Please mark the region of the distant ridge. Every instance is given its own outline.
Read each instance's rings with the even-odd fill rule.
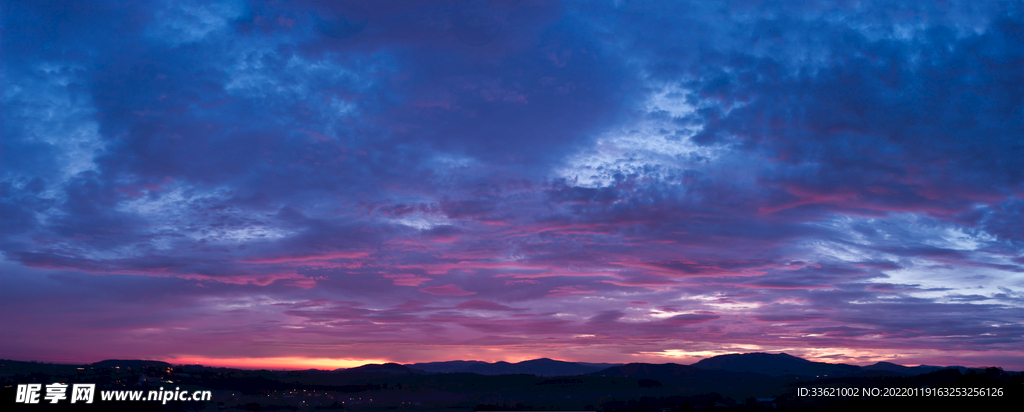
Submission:
[[[691,365],[636,363],[627,364],[568,362],[543,358],[516,363],[500,362],[467,361],[463,360],[409,364],[403,366],[414,370],[432,373],[473,373],[483,375],[526,374],[541,376],[567,376],[580,375],[633,377],[646,379],[669,380],[690,379],[687,377],[752,379],[754,374],[764,377],[777,377],[794,376],[804,378],[814,378],[856,376],[883,374],[913,376],[950,368],[958,369],[964,374],[968,368],[960,366],[945,367],[924,365],[909,367],[887,362],[881,362],[863,367],[841,363],[837,364],[811,361],[784,353],[773,354],[759,352],[755,353],[721,355],[701,360]],[[720,372],[717,374],[710,374],[706,372]]]
[[[135,369],[145,367],[154,367],[169,368],[173,365],[169,363],[161,361],[147,360],[104,360],[90,364],[94,366],[113,368],[117,367],[126,368],[131,368]]]
[[[702,360],[691,366],[709,370],[721,370],[733,372],[757,373],[777,377],[792,375],[806,377],[835,377],[857,375],[862,374],[863,370],[860,366],[844,364],[835,364],[811,361],[783,353],[777,354],[756,353],[722,355]]]
[[[501,362],[491,363],[479,361],[457,361],[424,363],[405,365],[411,368],[436,373],[474,373],[484,375],[522,374],[529,374],[541,376],[560,376],[583,375],[620,364],[568,362],[555,360],[547,358],[542,358],[515,363]]]
[[[424,371],[436,373],[450,373],[463,372],[470,366],[481,364],[487,364],[487,362],[474,360],[467,361],[461,360],[457,360],[455,361],[448,361],[408,364],[408,367]]]
[[[611,367],[595,372],[588,375],[601,376],[632,377],[640,378],[661,379],[673,376],[687,376],[697,374],[705,371],[705,370],[691,366],[682,365],[673,363],[661,364],[635,363]]]
[[[733,388],[760,388],[765,389],[778,384],[778,382],[771,382],[771,377],[763,374],[704,369],[690,366],[671,363],[665,364],[632,363],[609,368],[588,374],[590,376],[638,378],[641,385],[658,386],[665,384],[691,389],[702,388],[706,390],[721,390]]]
[[[939,366],[923,365],[910,367],[888,362],[880,362],[862,367],[856,365],[815,362],[784,353],[773,354],[755,353],[719,355],[701,360],[691,365],[636,363],[629,364],[570,362],[544,358],[512,363],[502,361],[493,363],[475,360],[462,360],[408,364],[391,363],[362,365],[358,367],[337,369],[333,371],[348,374],[364,374],[378,376],[401,375],[414,375],[434,373],[470,373],[482,375],[498,375],[521,374],[541,376],[617,376],[670,381],[729,378],[746,380],[770,377],[787,377],[816,378],[877,375],[914,376],[953,368],[963,373],[973,369],[961,366]],[[97,367],[140,369],[144,367],[171,368],[173,364],[152,360],[122,360],[110,359],[90,364]],[[31,362],[9,361],[13,363],[29,365]],[[308,371],[327,373],[332,371]]]
[[[374,374],[397,375],[407,375],[424,374],[425,372],[421,370],[411,368],[405,365],[394,363],[386,363],[384,364],[368,364],[357,367],[345,369],[337,369],[336,372],[347,373],[367,373]]]
[[[914,367],[909,367],[888,362],[879,362],[875,364],[863,367],[863,371],[872,371],[889,372],[904,375],[917,375],[941,370],[947,368],[936,366],[921,365]]]

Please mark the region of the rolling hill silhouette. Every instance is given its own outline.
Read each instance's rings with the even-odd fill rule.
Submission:
[[[638,379],[640,387],[655,387],[674,388],[681,393],[687,393],[691,394],[703,392],[733,393],[740,392],[765,396],[780,391],[784,382],[763,374],[743,372],[733,372],[721,370],[712,370],[670,363],[663,364],[631,363],[624,365],[612,367],[588,374],[588,376],[633,378]]]
[[[709,370],[720,370],[732,372],[739,372],[756,373],[776,377],[792,375],[804,377],[836,377],[858,375],[862,373],[862,368],[854,365],[814,362],[783,353],[777,354],[757,353],[721,355],[702,360],[692,365],[694,367]]]
[[[169,368],[173,366],[169,363],[161,361],[147,360],[103,360],[90,365],[98,367],[116,368],[114,367],[139,369],[143,367],[154,367]]]
[[[357,367],[344,369],[338,369],[334,371],[336,372],[348,374],[355,374],[357,373],[373,375],[420,375],[428,373],[421,370],[408,367],[408,366],[395,363],[386,363],[384,364],[368,364]]]
[[[434,373],[452,373],[463,372],[470,366],[482,364],[487,364],[487,362],[472,360],[469,361],[457,360],[455,361],[450,361],[434,362],[410,364],[406,365],[411,368]]]
[[[406,365],[411,368],[436,373],[474,373],[484,375],[524,374],[543,376],[559,376],[582,375],[601,370],[619,364],[568,362],[545,358],[515,363],[502,362],[490,363],[479,361],[458,361],[425,363]]]
[[[603,376],[630,377],[654,379],[662,379],[672,377],[684,377],[707,373],[702,369],[673,363],[661,364],[635,363],[632,363],[623,365],[611,367],[595,372],[587,374],[593,376]]]
[[[664,364],[634,363],[627,364],[568,362],[544,358],[512,363],[502,361],[493,363],[471,360],[421,363],[390,366],[389,373],[410,373],[405,369],[401,369],[397,366],[429,373],[473,373],[484,375],[527,374],[541,376],[567,376],[580,375],[603,376],[618,376],[660,380],[713,379],[725,378],[734,379],[756,379],[752,374],[768,377],[784,377],[819,378],[887,374],[892,375],[913,376],[950,368],[955,368],[965,372],[970,368],[930,366],[926,365],[910,367],[887,362],[882,362],[862,367],[856,365],[815,362],[784,353],[774,354],[762,353],[720,355],[701,360],[689,366],[671,363]],[[370,369],[370,364],[363,367]]]
[[[934,372],[939,370],[946,369],[945,367],[922,365],[914,367],[909,367],[888,362],[879,362],[875,364],[863,367],[862,370],[866,372],[872,371],[893,373],[903,375],[916,375]]]

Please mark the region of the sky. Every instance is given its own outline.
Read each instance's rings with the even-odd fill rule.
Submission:
[[[464,359],[513,362],[544,357],[570,361],[681,363],[726,353],[783,352],[822,362],[995,366],[1024,370],[1024,10],[1021,2],[871,2],[449,0],[443,1],[9,1],[0,6],[0,294],[0,358],[54,362],[147,359],[220,366],[329,369],[378,362],[408,363]]]

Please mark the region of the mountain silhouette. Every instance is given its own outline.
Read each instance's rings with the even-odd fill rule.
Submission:
[[[123,368],[141,369],[143,367],[150,367],[169,368],[173,366],[169,363],[160,361],[148,360],[104,360],[91,364],[92,366],[112,368],[118,367]]]
[[[630,377],[654,379],[664,379],[674,377],[692,376],[706,372],[706,370],[689,366],[672,363],[662,364],[634,363],[611,367],[595,372],[588,374],[594,376]]]
[[[425,372],[421,370],[411,368],[405,365],[394,363],[386,363],[384,364],[368,364],[357,367],[344,369],[337,369],[336,372],[345,373],[366,373],[373,374],[396,375],[415,375],[424,374]]]
[[[888,362],[879,362],[875,364],[863,367],[862,370],[866,372],[886,372],[904,375],[917,375],[934,372],[940,370],[945,369],[944,367],[923,365],[913,367],[909,367]]]
[[[616,377],[626,377],[692,384],[702,379],[718,382],[726,380],[749,381],[773,377],[827,378],[852,376],[883,375],[916,376],[946,369],[956,369],[965,374],[970,368],[955,366],[946,367],[923,365],[910,367],[887,362],[880,362],[864,367],[846,364],[836,364],[811,361],[787,354],[747,353],[721,355],[701,360],[691,365],[635,363],[628,364],[569,362],[544,358],[512,363],[502,361],[493,363],[474,360],[462,360],[408,364],[387,363],[383,364],[369,364],[347,369],[338,369],[334,371],[346,374],[364,374],[367,378],[401,375],[418,375],[436,373],[472,373],[482,375],[507,375],[518,374],[542,376],[577,376],[582,375]],[[140,369],[144,367],[171,368],[171,363],[151,360],[104,360],[90,365],[99,367]],[[310,373],[328,373],[310,369]]]
[[[619,377],[626,377],[644,379],[652,379],[665,382],[716,382],[722,380],[736,381],[763,380],[769,377],[763,374],[744,372],[733,372],[729,371],[704,369],[691,366],[669,363],[665,364],[631,363],[612,367],[588,374],[592,376]]]
[[[472,360],[468,361],[462,360],[456,360],[454,361],[430,362],[425,363],[407,364],[408,367],[428,372],[439,373],[450,373],[465,372],[465,369],[472,365],[485,364],[488,362]]]
[[[608,378],[631,378],[639,380],[638,384],[642,387],[655,387],[674,388],[681,393],[696,393],[707,392],[730,393],[738,391],[751,395],[766,396],[777,392],[781,389],[782,381],[762,374],[753,373],[703,369],[690,366],[671,363],[665,364],[631,363],[601,370],[587,375]]]
[[[858,375],[862,373],[862,368],[858,366],[845,364],[835,364],[811,361],[783,353],[778,354],[758,353],[722,355],[704,359],[691,366],[708,370],[720,370],[732,372],[738,372],[757,373],[775,377],[794,375],[804,377],[836,377]]]
[[[618,364],[569,362],[554,360],[547,358],[542,358],[515,363],[503,362],[490,363],[479,361],[458,361],[425,363],[406,365],[412,368],[430,372],[447,373],[474,373],[484,375],[527,374],[542,376],[561,376],[582,375],[601,370]]]
[[[568,376],[579,375],[632,377],[637,378],[675,381],[697,379],[759,379],[765,377],[797,376],[803,378],[819,378],[887,374],[907,376],[921,375],[946,368],[924,365],[911,367],[885,362],[863,367],[846,364],[837,364],[811,361],[787,354],[748,353],[720,355],[702,360],[691,365],[635,363],[626,364],[567,362],[544,358],[512,363],[502,361],[493,363],[461,360],[442,362],[419,363],[404,365],[410,369],[432,373],[473,373],[483,375],[528,374],[540,376]],[[964,373],[968,368],[958,367]]]

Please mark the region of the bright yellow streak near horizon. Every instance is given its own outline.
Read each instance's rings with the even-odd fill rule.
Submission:
[[[389,360],[379,359],[322,358],[286,357],[258,358],[214,358],[186,356],[164,359],[164,361],[173,364],[185,364],[222,367],[227,367],[243,369],[290,369],[294,370],[311,369],[325,369],[329,370],[341,368],[350,368],[370,364],[379,364],[391,362]]]

